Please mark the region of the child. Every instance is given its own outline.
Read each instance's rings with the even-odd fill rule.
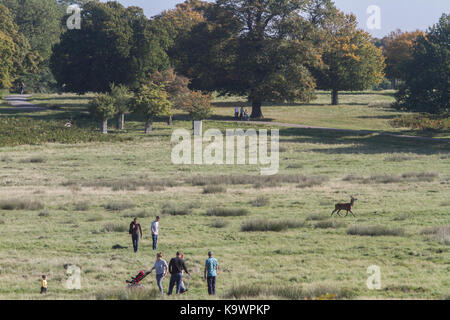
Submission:
[[[47,290],[47,279],[46,275],[42,275],[42,280],[41,289],[40,293],[42,294],[46,294]]]

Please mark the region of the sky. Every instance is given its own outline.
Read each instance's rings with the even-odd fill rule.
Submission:
[[[347,13],[353,13],[357,16],[360,27],[371,33],[374,37],[382,37],[397,29],[404,31],[425,30],[430,26],[438,22],[440,16],[444,13],[450,14],[450,0],[334,0],[337,7],[341,10]],[[132,5],[142,7],[148,17],[159,14],[161,11],[174,8],[176,4],[185,0],[119,0],[119,2],[126,6]],[[379,9],[379,17],[376,11],[366,12],[370,6],[377,6]],[[370,19],[369,24],[366,22]]]

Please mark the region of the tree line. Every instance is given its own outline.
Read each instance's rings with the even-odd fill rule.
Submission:
[[[339,104],[339,91],[358,91],[372,88],[389,79],[398,90],[396,107],[400,109],[438,113],[447,112],[449,108],[450,40],[450,16],[444,14],[438,23],[425,32],[396,32],[383,39],[374,39],[366,32],[358,28],[355,15],[340,12],[331,0],[218,0],[211,2],[188,0],[152,18],[147,18],[141,8],[132,6],[127,8],[116,2],[78,1],[82,6],[80,30],[67,30],[63,27],[68,17],[65,13],[66,5],[74,1],[36,0],[0,0],[0,86],[9,87],[20,78],[65,91],[78,93],[99,92],[112,96],[115,90],[125,87],[133,94],[135,111],[139,110],[152,119],[156,113],[144,110],[149,101],[161,101],[157,114],[167,114],[170,120],[172,108],[187,108],[186,103],[182,106],[179,99],[194,104],[205,99],[205,93],[246,96],[252,105],[252,118],[263,118],[262,106],[263,102],[308,102],[315,98],[315,89],[331,90],[333,104]],[[183,87],[182,95],[169,92],[175,87]],[[176,84],[160,77],[164,74],[176,80]],[[150,131],[152,121],[147,121],[146,131]]]

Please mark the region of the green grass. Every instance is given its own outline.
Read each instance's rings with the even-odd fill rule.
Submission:
[[[143,135],[143,123],[132,116],[127,116],[126,132],[112,131],[112,135],[131,139],[70,143],[8,144],[0,147],[0,299],[157,299],[155,280],[151,275],[143,281],[147,289],[136,293],[125,290],[124,281],[141,270],[151,267],[155,259],[149,234],[150,224],[156,215],[161,215],[159,248],[167,261],[179,250],[185,253],[187,267],[192,270],[193,278],[186,299],[208,299],[202,272],[208,250],[213,250],[221,265],[217,286],[218,298],[293,299],[438,299],[449,296],[448,262],[450,258],[448,239],[450,180],[450,143],[401,139],[386,136],[294,128],[280,128],[280,172],[274,177],[261,177],[259,166],[173,165],[170,159],[171,150],[170,135],[174,127],[191,129],[191,123],[180,116],[170,128],[163,120],[155,122],[154,135]],[[82,120],[85,97],[42,96],[42,103],[63,105],[65,110],[52,110],[41,113],[14,113],[15,118],[45,121],[62,121],[71,117]],[[243,232],[242,227],[247,221],[296,222],[276,231]],[[63,286],[67,276],[64,264],[80,265],[82,272],[82,290],[68,290]],[[133,253],[128,227],[134,216],[139,218],[144,234],[138,254]],[[355,216],[329,218],[336,202],[349,202],[351,194],[358,199],[353,210]],[[366,288],[367,267],[375,264],[381,268],[382,290],[370,290]],[[372,109],[367,106],[377,95],[367,94],[351,97],[357,105],[350,105],[369,115]],[[221,217],[206,215],[209,208],[247,209],[247,216],[233,215]],[[246,128],[246,124],[205,121],[205,129]],[[346,231],[369,226],[378,226],[378,236],[352,235]],[[49,291],[45,298],[39,294],[41,274],[48,274]],[[204,194],[203,188],[210,185],[225,185],[227,192]],[[325,117],[326,107],[306,106],[317,111],[317,119]],[[386,119],[364,119],[360,121],[374,127]],[[336,121],[353,115],[344,111],[335,114]],[[0,119],[10,119],[11,111],[0,111]],[[404,230],[396,234],[380,232],[386,230]],[[39,206],[27,206],[30,201],[40,202]],[[125,248],[113,251],[115,244]],[[163,210],[168,202],[172,209]],[[89,129],[80,122],[80,129]]]

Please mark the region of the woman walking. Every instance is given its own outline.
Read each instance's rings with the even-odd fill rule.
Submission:
[[[155,263],[153,267],[150,271],[151,272],[156,269],[156,278],[157,284],[161,294],[163,293],[163,291],[162,282],[166,275],[167,275],[168,269],[168,265],[166,261],[162,259],[162,254],[161,252],[156,255],[156,259]]]

